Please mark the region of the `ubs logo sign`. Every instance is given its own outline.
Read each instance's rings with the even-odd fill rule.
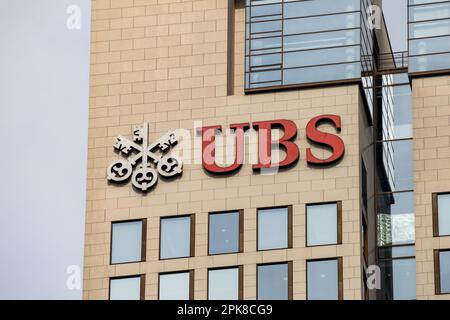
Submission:
[[[158,174],[164,177],[172,177],[181,174],[183,165],[182,161],[179,157],[167,155],[166,154],[172,147],[178,143],[178,139],[174,132],[169,132],[154,142],[149,144],[148,139],[148,122],[134,127],[132,140],[122,136],[118,136],[114,148],[121,154],[127,156],[127,160],[119,160],[112,163],[107,170],[107,179],[112,182],[126,182],[130,177],[134,187],[144,192],[149,191],[157,182],[158,178]]]
[[[255,152],[250,151],[256,158],[252,165],[254,171],[261,171],[267,169],[280,169],[289,167],[296,164],[300,157],[300,151],[295,141],[297,134],[297,125],[291,120],[272,120],[259,122],[234,124],[230,125],[230,129],[233,133],[232,149],[234,156],[233,160],[227,166],[219,165],[216,156],[218,147],[216,141],[222,130],[222,126],[201,127],[198,131],[201,137],[200,146],[201,154],[198,158],[204,169],[211,174],[228,174],[238,171],[244,162],[244,146],[246,133],[252,129],[256,137]],[[183,152],[183,161],[180,156],[167,154],[180,142],[180,129],[169,132],[152,143],[148,143],[148,124],[145,123],[134,128],[132,140],[122,136],[117,137],[114,147],[118,152],[128,158],[113,162],[107,169],[107,179],[111,182],[121,183],[127,181],[131,178],[132,185],[143,192],[147,192],[156,185],[159,175],[165,178],[174,177],[182,173],[183,162],[186,156]],[[316,157],[310,148],[306,148],[306,162],[312,166],[321,166],[333,164],[343,158],[345,151],[344,141],[337,135],[320,131],[318,127],[323,123],[331,124],[339,133],[341,129],[341,117],[334,115],[320,115],[310,120],[306,127],[306,137],[309,142],[326,148],[332,152],[328,158],[323,159]],[[276,161],[272,155],[274,148],[283,149],[285,153],[284,160]],[[275,141],[272,134],[274,129],[279,129],[284,133]],[[183,130],[188,134],[181,139],[191,141],[189,131]]]

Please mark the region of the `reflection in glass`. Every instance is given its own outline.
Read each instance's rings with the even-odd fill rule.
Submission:
[[[414,197],[413,192],[404,192],[406,193],[383,194],[377,196],[377,224],[378,246],[394,245],[403,244],[414,243],[415,239]]]
[[[274,208],[272,209],[262,209],[258,210],[258,250],[280,249],[288,247],[288,208]]]
[[[210,214],[209,219],[209,254],[230,253],[239,251],[239,211],[230,213]]]
[[[307,240],[308,246],[328,245],[337,243],[337,203],[331,204],[307,205]]]
[[[378,292],[379,298],[385,300],[412,300],[416,298],[416,263],[414,258],[409,259],[399,259],[380,261],[381,274],[381,278],[384,282],[381,287],[383,287]]]
[[[141,261],[142,241],[142,221],[134,221],[130,222],[120,222],[112,224],[112,233],[111,256],[111,264],[120,263]]]
[[[189,300],[190,296],[190,272],[180,272],[182,273],[160,274],[159,277],[159,300]]]
[[[338,267],[338,259],[334,260],[312,261],[307,261],[307,300],[339,300]]]
[[[382,192],[390,192],[412,190],[413,188],[413,140],[399,140],[397,141],[388,141],[377,143],[377,159],[378,181],[378,190]]]
[[[443,195],[438,195],[438,222],[439,236],[446,236],[450,235],[450,194],[441,194]]]
[[[288,264],[282,264],[262,265],[258,266],[258,300],[288,300]]]
[[[135,277],[113,279],[110,280],[110,300],[140,300],[141,292],[141,279],[140,275]]]
[[[166,259],[173,258],[186,257],[190,256],[191,228],[191,217],[186,217],[165,218],[161,219],[161,224],[160,255],[160,259]]]
[[[226,269],[217,269],[208,271],[208,300],[239,300],[239,268],[228,268]]]

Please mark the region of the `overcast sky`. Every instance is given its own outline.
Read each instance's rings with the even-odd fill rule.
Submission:
[[[25,299],[80,299],[82,290],[69,290],[66,286],[67,275],[65,270],[72,265],[82,267],[84,219],[87,136],[90,0],[0,0],[0,133],[1,141],[0,166],[2,170],[0,189],[0,299],[10,298]],[[391,41],[395,51],[406,50],[406,0],[387,0],[385,4],[385,14],[391,33]],[[81,9],[81,30],[70,30],[65,26],[68,16],[66,12],[68,5],[78,5]]]
[[[0,198],[0,298],[77,299],[81,297],[81,290],[68,290],[66,286],[66,268],[71,265],[82,265],[85,195],[87,132],[90,0],[0,0],[0,130],[1,144],[0,163],[1,173]],[[81,11],[81,30],[70,30],[66,27],[67,7],[72,4],[80,5]]]

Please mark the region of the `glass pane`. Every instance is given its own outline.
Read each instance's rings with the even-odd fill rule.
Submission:
[[[444,251],[439,253],[440,269],[440,276],[441,284],[440,282],[441,289],[441,293],[450,293],[450,251]]]
[[[239,268],[232,268],[228,269],[208,270],[208,300],[239,300]]]
[[[250,78],[251,84],[253,84],[261,82],[274,82],[281,81],[281,72],[282,71],[279,70],[275,71],[255,72],[250,73]]]
[[[441,53],[443,54],[438,54],[419,56],[409,57],[409,72],[419,72],[424,71],[441,70],[450,69],[450,53]]]
[[[356,11],[360,10],[360,0],[327,0],[305,1],[298,1],[289,3],[289,0],[284,5],[284,18],[301,17],[305,17],[309,16],[318,15]]]
[[[381,278],[385,283],[382,284],[381,289],[378,293],[380,299],[389,300],[411,300],[416,299],[416,266],[415,259],[397,259],[399,260],[382,261],[380,262],[381,274]]]
[[[348,45],[355,45],[360,43],[360,39],[359,30],[353,30],[348,30],[332,32],[325,32],[317,34],[312,34],[298,35],[288,36],[284,37],[283,41],[284,51],[302,50],[309,49],[314,49],[330,47],[334,47]]]
[[[432,53],[449,52],[450,50],[450,37],[439,37],[435,38],[432,38],[412,40],[409,43],[409,56],[416,55],[423,55]]]
[[[412,96],[411,87],[409,85],[395,86],[386,85],[380,89],[377,90],[378,94],[377,98],[381,103],[381,115],[379,118],[379,133],[378,140],[390,140],[397,139],[412,138]],[[383,82],[386,84],[393,84],[394,80],[392,76],[388,75],[383,77]]]
[[[446,236],[450,235],[450,194],[447,194],[443,195],[438,195],[438,213],[439,213],[438,217],[439,235],[442,236]]]
[[[131,222],[127,222],[113,223],[112,228],[112,250],[111,263],[120,263],[141,261],[142,235],[142,221],[135,221]]]
[[[273,209],[264,209],[258,211],[258,250],[279,249],[288,247],[288,208],[275,208]]]
[[[258,33],[267,32],[280,31],[282,28],[282,23],[281,19],[276,21],[257,22],[251,23],[251,33]]]
[[[390,259],[395,258],[410,257],[414,257],[415,255],[415,246],[413,245],[407,245],[405,246],[401,246],[379,247],[378,249],[379,255],[379,259]]]
[[[450,34],[450,20],[438,20],[434,21],[426,22],[413,23],[409,25],[410,38],[420,38],[425,37],[442,36]]]
[[[361,75],[361,66],[360,61],[356,63],[340,64],[334,65],[314,67],[309,67],[294,69],[288,69],[283,71],[283,77],[284,84],[297,84],[315,82],[334,81],[332,80],[350,79],[359,78]]]
[[[239,212],[232,212],[234,213],[212,214],[209,217],[209,253],[212,254],[239,252]]]
[[[345,62],[350,62],[359,61],[360,55],[360,46],[353,46],[351,47],[345,47],[329,49],[311,50],[295,52],[289,52],[284,54],[283,63],[283,68],[293,68],[297,67],[318,65],[338,63]]]
[[[111,279],[110,284],[110,300],[140,300],[141,284],[141,277],[135,277],[116,279]]]
[[[379,191],[386,192],[413,190],[413,144],[412,140],[401,140],[399,141],[390,141],[379,143],[377,147],[378,187]]]
[[[340,30],[345,29],[356,28],[360,27],[360,13],[339,14],[336,14],[331,20],[329,16],[323,16],[293,19],[284,20],[284,35],[293,34],[298,34],[325,31]]]
[[[159,300],[189,300],[190,284],[190,272],[182,272],[184,273],[161,274],[159,277]]]
[[[415,241],[415,230],[414,207],[414,197],[412,192],[405,193],[387,194],[377,196],[377,223],[378,245],[383,246],[394,244],[394,245],[412,243]]]
[[[280,4],[273,4],[271,5],[255,5],[251,7],[251,16],[254,17],[260,16],[271,15],[281,14],[282,12],[282,5]]]
[[[326,260],[324,261],[307,261],[307,290],[308,300],[339,300],[338,290],[338,260]]]
[[[409,16],[411,22],[418,21],[430,20],[441,19],[450,17],[450,3],[439,3],[423,6],[415,6],[409,8]]]
[[[307,234],[308,246],[335,244],[337,243],[337,204],[331,204],[313,205],[307,206]]]
[[[161,219],[161,233],[160,258],[165,259],[182,257],[186,257],[190,256],[191,228],[191,221],[190,217],[179,217],[175,218],[167,218]]]
[[[258,300],[288,300],[288,264],[275,264],[273,265],[264,265],[258,266]]]

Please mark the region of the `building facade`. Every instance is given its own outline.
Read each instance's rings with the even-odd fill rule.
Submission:
[[[86,225],[83,292],[85,299],[340,299],[450,299],[450,99],[450,1],[408,0],[409,52],[393,52],[380,10],[381,1],[361,0],[92,0],[90,108]]]

